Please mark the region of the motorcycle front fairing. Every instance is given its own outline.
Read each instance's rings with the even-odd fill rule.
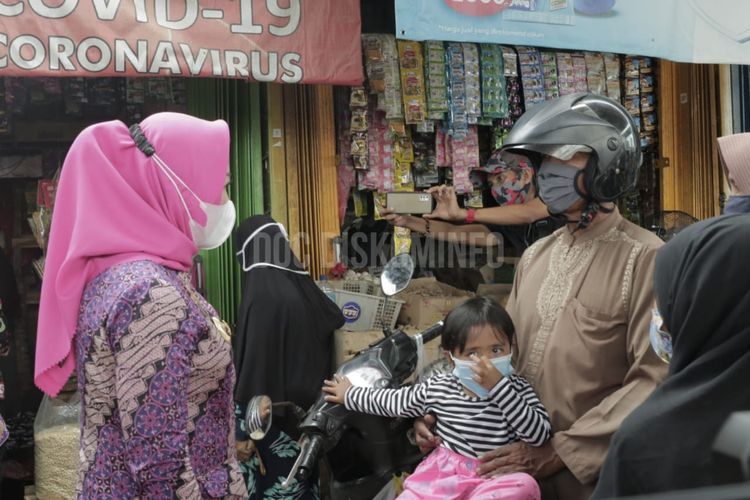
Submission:
[[[300,426],[300,431],[306,435],[309,444],[303,448],[315,448],[318,453],[323,450],[329,450],[328,456],[332,472],[337,481],[347,481],[363,475],[382,472],[414,463],[419,457],[418,449],[409,443],[405,433],[410,426],[409,420],[388,418],[348,411],[344,405],[327,403],[322,393]],[[413,340],[403,332],[399,332],[382,339],[342,365],[336,373],[349,378],[353,385],[362,387],[385,388],[399,387],[416,367],[417,355]],[[303,478],[306,474],[307,460],[302,458],[299,473]],[[353,460],[353,453],[357,460]]]

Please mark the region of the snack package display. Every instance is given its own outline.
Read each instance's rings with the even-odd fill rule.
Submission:
[[[573,67],[574,85],[575,91],[579,93],[583,92],[584,93],[588,91],[587,70],[585,57],[583,53],[573,53],[572,56]]]
[[[462,44],[452,42],[447,44],[446,53],[446,57],[448,65],[449,103],[449,122],[452,133],[457,136],[462,136],[467,132],[468,128],[467,96],[466,93],[466,81],[463,62],[464,56],[464,52]]]
[[[448,161],[446,149],[447,139],[447,135],[445,131],[441,126],[436,130],[435,145],[435,161],[437,167],[446,167],[450,166],[450,162]]]
[[[503,47],[503,52],[504,66],[506,81],[506,91],[508,98],[509,116],[500,123],[500,127],[509,130],[512,126],[524,112],[523,103],[523,98],[518,69],[518,56],[515,50],[510,47]]]
[[[379,94],[379,107],[385,111],[388,119],[404,119],[398,53],[395,36],[384,34],[363,34],[362,39],[365,58],[365,66],[371,92]]]
[[[394,249],[394,255],[398,255],[402,253],[409,253],[411,249],[411,230],[407,228],[395,226],[393,235]]]
[[[501,46],[494,44],[480,44],[480,51],[481,66],[482,98],[482,116],[491,119],[508,117],[508,100],[506,92],[506,85],[504,67],[503,51]]]
[[[453,137],[451,142],[452,160],[453,186],[458,194],[463,194],[473,191],[474,188],[470,178],[470,170],[479,168],[479,156],[478,133],[476,126],[470,126],[466,135],[462,138]]]
[[[521,76],[524,100],[526,110],[530,109],[533,105],[545,101],[545,96],[544,80],[540,54],[537,49],[529,47],[518,47],[518,54]],[[558,72],[559,70],[559,60],[558,62]]]
[[[601,53],[585,52],[585,62],[587,74],[588,91],[595,94],[604,96],[606,93],[606,75],[604,59]]]
[[[566,95],[581,92],[587,92],[588,89],[586,65],[584,54],[576,53],[557,52],[557,57],[558,71],[560,90],[560,95]]]
[[[382,210],[386,207],[387,197],[387,193],[383,192],[378,192],[373,194],[374,208],[374,220],[383,220]]]
[[[605,53],[603,54],[605,66],[606,82],[606,95],[616,101],[621,101],[621,92],[620,75],[621,71],[620,58],[617,54]]]
[[[425,92],[425,86],[424,63],[421,46],[418,42],[398,40],[398,46],[404,113],[406,124],[415,124],[423,122],[427,117],[427,106]]]
[[[339,117],[339,121],[348,119],[350,126],[349,154],[351,158],[351,164],[357,170],[367,170],[369,167],[369,155],[368,132],[371,122],[368,112],[368,95],[364,87],[352,87],[349,96],[349,112]],[[341,143],[343,149],[347,144]]]
[[[658,131],[655,90],[656,84],[656,77],[653,70],[653,60],[648,57],[642,57],[639,62],[640,82],[640,101],[642,129],[641,130],[641,145],[642,149],[647,150],[655,146]]]
[[[466,104],[467,120],[469,124],[476,124],[480,118],[482,113],[481,93],[480,64],[479,51],[477,45],[472,43],[462,43],[464,59],[465,86],[466,96]]]
[[[397,160],[394,162],[393,177],[393,191],[398,192],[409,192],[414,191],[415,187],[414,179],[413,179],[411,163],[403,162]]]
[[[482,190],[475,190],[467,194],[465,205],[467,207],[476,209],[483,208],[483,195]]]
[[[556,53],[548,51],[541,51],[540,53],[542,64],[546,100],[547,99],[553,99],[560,96]]]
[[[425,44],[425,65],[428,118],[442,121],[449,109],[448,90],[448,86],[446,78],[446,56],[445,49],[442,42],[438,41],[427,41]]]

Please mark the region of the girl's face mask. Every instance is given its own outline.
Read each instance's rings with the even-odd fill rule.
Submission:
[[[475,361],[457,359],[451,354],[454,365],[453,375],[457,377],[464,387],[474,393],[481,399],[486,399],[489,393],[489,390],[480,385],[474,378],[475,374],[471,367],[477,364]],[[490,361],[498,370],[505,377],[509,376],[513,373],[513,369],[511,365],[511,354],[490,359]]]
[[[672,339],[671,334],[663,330],[663,321],[658,309],[654,308],[652,310],[652,318],[650,326],[649,336],[652,348],[659,358],[668,363],[670,362],[672,355]]]

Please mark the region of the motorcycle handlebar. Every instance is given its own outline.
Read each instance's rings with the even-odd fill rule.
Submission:
[[[428,328],[419,334],[422,338],[423,343],[429,342],[437,337],[441,334],[444,323],[443,321],[439,321],[439,322],[432,326]]]
[[[317,465],[317,461],[322,450],[323,440],[322,436],[318,434],[311,434],[302,447],[300,452],[299,463],[295,478],[300,481],[305,481],[311,477]]]

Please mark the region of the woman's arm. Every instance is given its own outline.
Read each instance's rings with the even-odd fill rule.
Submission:
[[[513,205],[476,209],[474,222],[486,224],[501,225],[520,225],[529,224],[548,217],[549,213],[545,204],[537,197],[525,203]],[[447,221],[465,221],[467,216],[467,210],[459,207],[454,188],[450,186],[436,186],[427,191],[436,198],[437,205],[434,211],[425,217],[429,219],[441,219]]]
[[[498,239],[484,224],[453,224],[443,221],[406,215],[395,214],[388,208],[381,211],[385,219],[394,226],[405,227],[418,233],[423,234],[438,240],[459,243],[467,243],[476,246],[496,246],[501,244],[502,240]]]

